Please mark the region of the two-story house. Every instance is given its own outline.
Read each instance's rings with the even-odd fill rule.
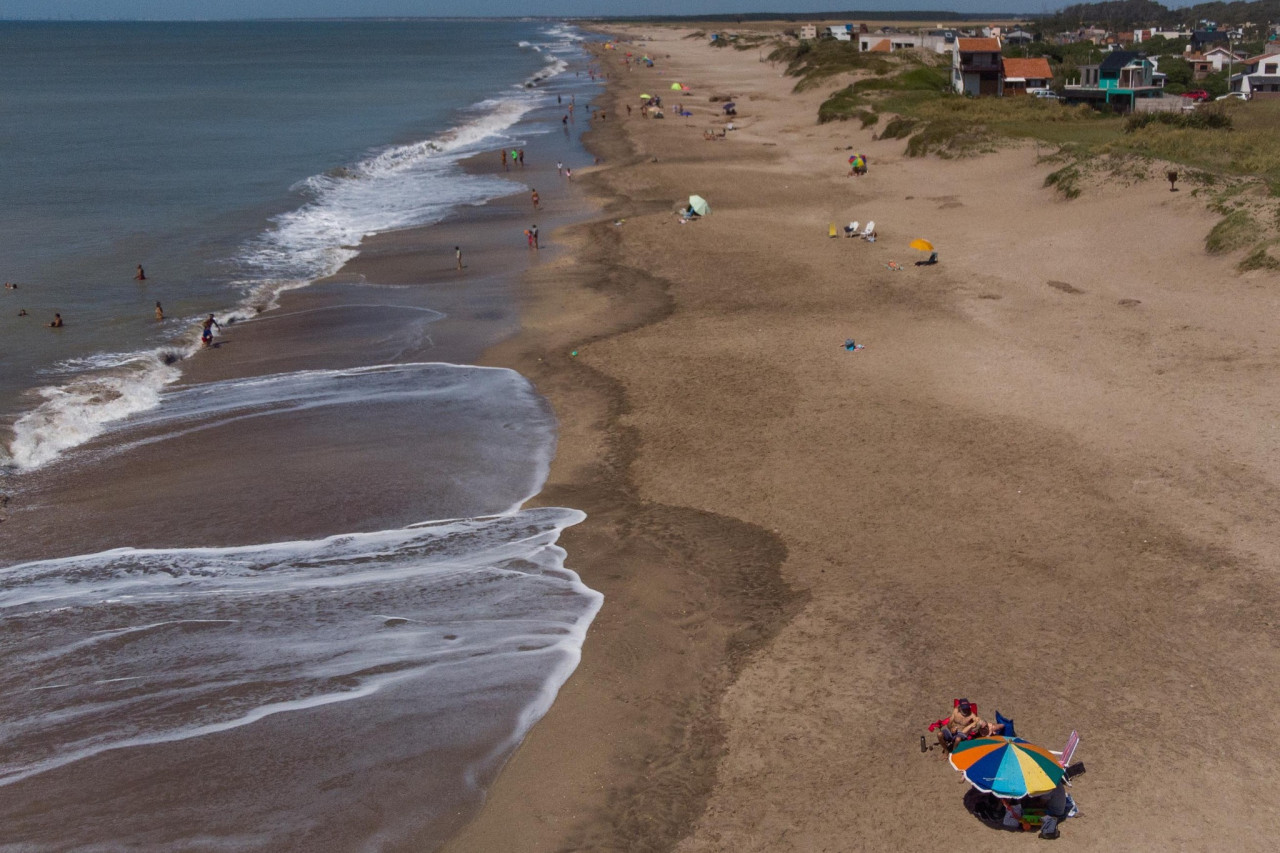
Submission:
[[[1163,90],[1154,82],[1155,66],[1145,55],[1130,51],[1112,51],[1099,64],[1079,66],[1081,78],[1073,83],[1068,83],[1063,92],[1068,101],[1087,102],[1099,106],[1105,104],[1124,112],[1133,111],[1137,98],[1160,97]]]
[[[1003,94],[1001,44],[999,37],[985,38],[956,38],[953,54],[952,85],[957,93],[975,96],[986,95],[998,96]]]
[[[1229,83],[1230,91],[1240,92],[1253,98],[1273,98],[1280,97],[1280,52],[1269,52],[1261,55],[1244,59],[1241,63],[1241,72],[1232,76]]]

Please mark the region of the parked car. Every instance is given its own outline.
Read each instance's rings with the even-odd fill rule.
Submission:
[[[1043,99],[1062,100],[1061,96],[1051,90],[1045,89],[1041,89],[1039,90],[1034,90],[1033,93],[1035,97]]]
[[[1210,97],[1207,91],[1202,89],[1200,90],[1192,90],[1182,93],[1182,97],[1190,99],[1194,101],[1208,101]]]
[[[1219,101],[1231,99],[1232,100],[1249,100],[1251,95],[1241,92],[1230,92],[1222,96],[1218,96],[1215,100]]]

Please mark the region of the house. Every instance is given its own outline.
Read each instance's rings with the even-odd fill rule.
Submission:
[[[1106,56],[1100,64],[1080,66],[1081,78],[1074,83],[1068,83],[1063,92],[1064,97],[1070,102],[1087,103],[1097,106],[1109,105],[1113,109],[1125,112],[1133,111],[1137,98],[1161,97],[1163,89],[1154,82],[1155,64],[1143,54],[1130,51],[1114,51]]]
[[[852,41],[851,25],[835,25],[827,27],[823,33],[824,37],[829,37],[839,41]]]
[[[1025,45],[1035,41],[1034,35],[1020,28],[1015,28],[1002,37],[1004,42],[1010,44]]]
[[[816,25],[808,24],[810,25],[802,25],[799,29],[799,38],[803,41],[805,40],[812,41],[817,39],[817,29]]]
[[[879,53],[892,52],[907,49],[923,49],[938,53],[948,52],[954,39],[952,34],[950,43],[945,33],[910,33],[894,31],[886,34],[862,34],[858,36],[859,50],[863,52],[875,52]]]
[[[1196,52],[1202,52],[1206,49],[1218,45],[1229,46],[1228,32],[1215,30],[1197,30],[1192,33],[1190,41],[1191,51]]]
[[[1222,47],[1215,47],[1203,53],[1203,57],[1211,63],[1214,71],[1217,72],[1222,70],[1230,65],[1241,63],[1245,58],[1243,55],[1237,54],[1226,48]]]
[[[1033,59],[1007,58],[1002,59],[1003,94],[1009,96],[1025,94],[1027,89],[1048,88],[1054,76],[1047,59],[1042,57]]]
[[[1280,98],[1280,52],[1269,52],[1242,60],[1242,72],[1232,75],[1229,84],[1230,91],[1243,93],[1254,98]]]
[[[1002,95],[1001,48],[1000,38],[956,38],[953,54],[952,81],[954,90],[958,93],[975,96],[986,95]]]

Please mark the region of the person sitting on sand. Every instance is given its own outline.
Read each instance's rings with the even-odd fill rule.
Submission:
[[[993,727],[978,716],[976,707],[968,699],[959,699],[954,702],[953,710],[947,719],[930,727],[932,730],[936,725],[938,742],[945,753],[950,753],[960,741],[980,737],[985,737],[1003,730],[1003,725]]]
[[[916,266],[934,265],[938,263],[938,253],[934,250],[926,261],[924,260],[915,262]]]

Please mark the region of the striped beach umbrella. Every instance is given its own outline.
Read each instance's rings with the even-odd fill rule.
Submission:
[[[1050,792],[1060,784],[1065,772],[1054,755],[1047,750],[1016,737],[997,736],[963,741],[957,744],[950,757],[950,762],[975,788],[999,797],[1020,798]]]

